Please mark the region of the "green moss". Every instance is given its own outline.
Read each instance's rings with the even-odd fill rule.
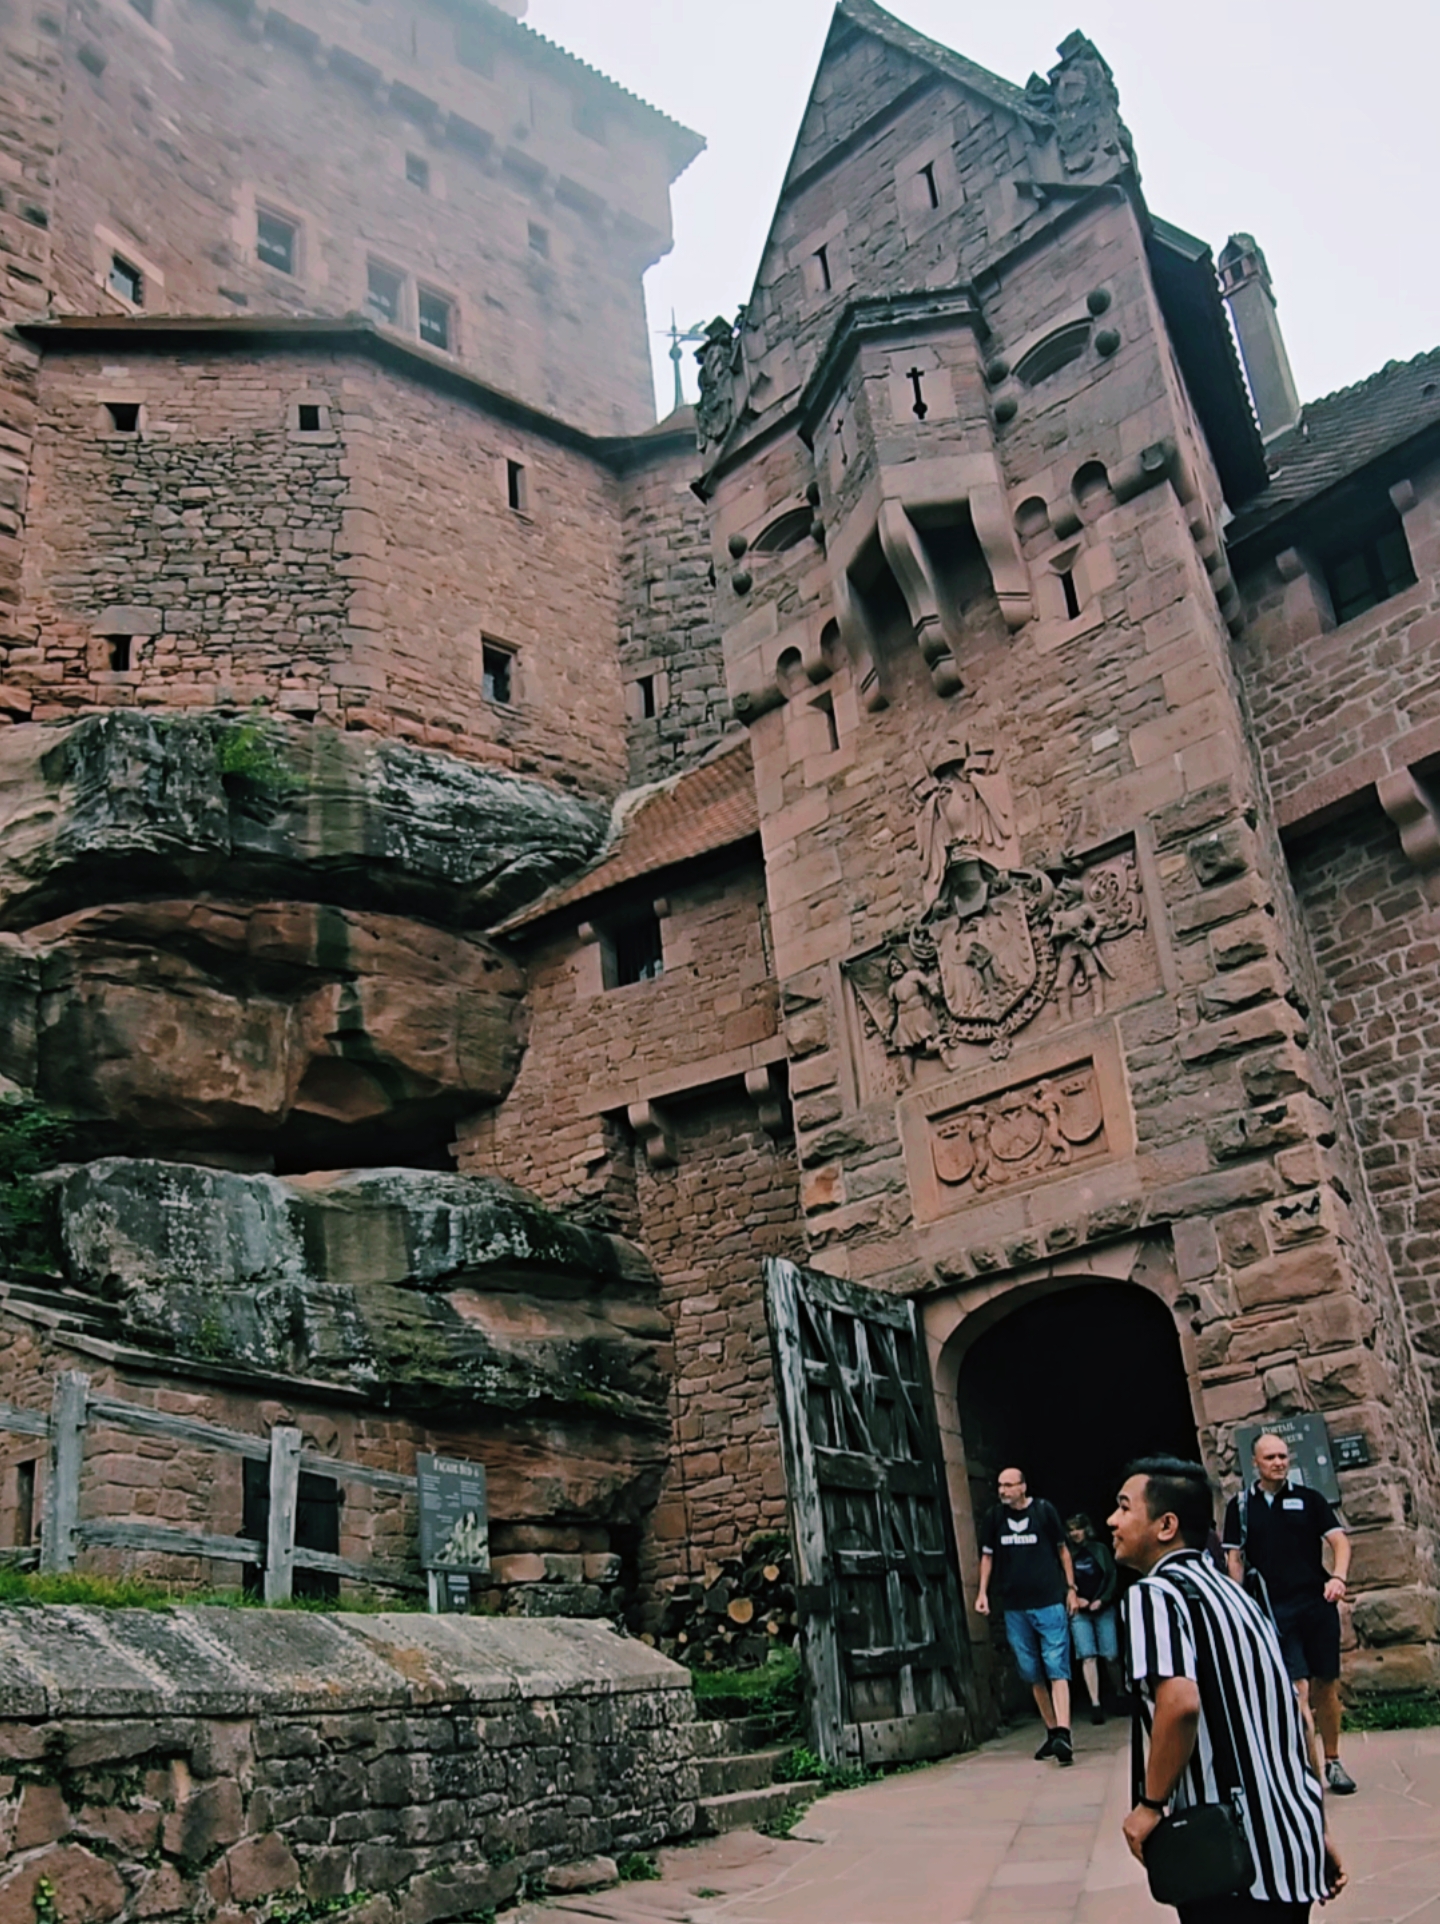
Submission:
[[[774,1651],[765,1665],[749,1670],[693,1670],[691,1680],[701,1718],[764,1719],[769,1742],[796,1741],[802,1736],[804,1720],[804,1683],[799,1655],[795,1650]]]
[[[54,1195],[35,1179],[74,1152],[75,1124],[30,1096],[0,1099],[0,1255],[11,1268],[22,1273],[52,1275],[60,1270],[60,1248]]]
[[[235,801],[263,801],[273,806],[284,802],[307,785],[282,761],[277,744],[283,739],[273,723],[257,707],[245,721],[226,722],[220,725],[217,743],[217,762],[223,786]]]
[[[1440,1693],[1381,1693],[1365,1696],[1345,1706],[1344,1725],[1348,1730],[1369,1731],[1428,1728],[1440,1725]]]

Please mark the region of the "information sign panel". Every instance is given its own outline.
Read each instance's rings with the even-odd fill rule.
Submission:
[[[1255,1476],[1252,1453],[1255,1442],[1261,1434],[1276,1434],[1285,1441],[1291,1452],[1291,1481],[1315,1489],[1333,1504],[1339,1501],[1340,1495],[1333,1450],[1323,1416],[1308,1412],[1278,1418],[1265,1423],[1245,1426],[1236,1431],[1237,1468],[1247,1487],[1252,1486]]]
[[[490,1569],[486,1472],[482,1464],[420,1453],[416,1455],[420,1530],[420,1562],[428,1570],[466,1574],[485,1574]]]

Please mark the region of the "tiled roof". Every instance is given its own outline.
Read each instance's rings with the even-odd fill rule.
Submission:
[[[977,94],[1024,119],[1044,123],[1049,119],[1024,89],[996,75],[909,26],[870,0],[838,0],[837,14],[916,59],[933,66]]]
[[[1360,383],[1304,405],[1299,423],[1267,444],[1266,455],[1271,477],[1268,487],[1243,505],[1227,533],[1228,545],[1237,546],[1296,507],[1315,498],[1440,419],[1440,347],[1406,362],[1392,362]]]
[[[760,833],[750,741],[746,734],[735,739],[698,766],[662,784],[625,793],[616,801],[610,834],[599,861],[576,880],[556,888],[491,932],[509,933],[622,884],[744,841]]]

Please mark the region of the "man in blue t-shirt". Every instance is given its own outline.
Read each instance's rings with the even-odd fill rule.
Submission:
[[[1062,1767],[1074,1762],[1070,1725],[1070,1616],[1078,1606],[1074,1570],[1061,1518],[1052,1504],[1029,1496],[1023,1473],[1010,1467],[998,1477],[999,1502],[985,1519],[981,1535],[981,1566],[976,1608],[981,1615],[989,1615],[992,1574],[998,1586],[1006,1634],[1021,1678],[1030,1685],[1048,1732],[1036,1755],[1037,1760],[1053,1756]]]
[[[1324,1781],[1333,1794],[1351,1795],[1357,1787],[1339,1758],[1341,1711],[1339,1691],[1341,1629],[1337,1604],[1345,1597],[1351,1548],[1346,1531],[1323,1494],[1290,1480],[1291,1457],[1287,1444],[1276,1434],[1262,1434],[1253,1445],[1255,1484],[1227,1505],[1222,1536],[1231,1575],[1239,1583],[1247,1567],[1261,1574],[1285,1663],[1308,1723],[1311,1719],[1322,1743]],[[1323,1546],[1329,1545],[1333,1569],[1326,1570]]]

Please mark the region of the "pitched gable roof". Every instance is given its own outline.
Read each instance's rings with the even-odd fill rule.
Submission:
[[[1049,115],[1030,98],[1025,89],[996,75],[914,29],[871,0],[838,0],[836,16],[871,34],[914,59],[920,60],[998,107],[1045,127],[1049,125]]]
[[[1226,537],[1233,549],[1425,430],[1440,423],[1440,347],[1405,362],[1391,362],[1361,382],[1303,406],[1298,423],[1267,444],[1270,484],[1241,508]]]
[[[749,735],[740,735],[726,744],[697,766],[657,786],[625,792],[615,803],[610,833],[598,862],[576,879],[547,893],[491,933],[513,933],[550,915],[626,883],[757,837],[760,826]]]

